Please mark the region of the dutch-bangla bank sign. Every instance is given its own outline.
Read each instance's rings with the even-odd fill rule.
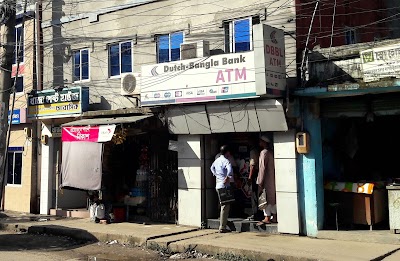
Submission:
[[[141,89],[141,101],[143,106],[211,101],[248,98],[262,96],[260,95],[279,96],[286,87],[285,69],[284,38],[283,32],[265,25],[257,25],[252,29],[260,34],[261,40],[257,46],[255,36],[254,51],[239,53],[225,54],[187,60],[158,64],[142,66],[140,83]],[[271,39],[271,33],[275,38]]]

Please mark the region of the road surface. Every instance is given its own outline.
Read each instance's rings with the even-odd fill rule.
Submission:
[[[159,253],[152,251],[135,247],[124,246],[120,244],[92,243],[81,242],[64,237],[59,237],[43,235],[38,235],[20,234],[0,231],[0,260],[9,261],[24,261],[29,260],[52,261],[104,261],[108,260],[113,261],[126,261],[130,260],[141,261],[148,261],[152,260],[157,261],[166,260]]]

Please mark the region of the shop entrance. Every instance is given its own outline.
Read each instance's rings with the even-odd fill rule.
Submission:
[[[146,222],[151,221],[169,223],[177,223],[177,191],[178,187],[177,170],[177,153],[168,149],[169,136],[168,131],[138,134],[129,133],[129,129],[127,129],[123,139],[119,140],[114,139],[104,145],[103,161],[102,194],[102,200],[106,207],[106,212],[111,214],[110,218],[116,222],[128,221],[131,222]],[[119,136],[121,130],[117,130]]]
[[[388,203],[386,185],[391,184],[398,176],[398,157],[396,151],[400,145],[400,140],[398,136],[400,132],[400,125],[395,123],[400,120],[400,116],[377,116],[371,115],[370,117],[356,118],[322,118],[323,163],[325,196],[325,230],[336,230],[389,229],[388,222]]]
[[[259,229],[266,230],[271,233],[275,233],[277,229],[276,224],[261,227],[257,227],[256,223],[264,218],[263,212],[258,210],[253,217],[254,213],[252,203],[252,186],[256,186],[255,181],[249,180],[250,166],[250,152],[254,149],[260,153],[259,142],[260,133],[225,133],[213,135],[212,138],[215,142],[214,153],[211,158],[215,159],[219,154],[219,148],[223,145],[228,145],[232,153],[231,163],[233,167],[234,177],[234,188],[235,202],[231,204],[228,225],[229,229],[233,231],[259,231]],[[215,216],[208,220],[208,227],[217,229],[219,226],[219,210]],[[216,195],[215,189],[211,192],[215,195],[215,201],[211,202],[215,205],[215,210],[219,209],[219,204]],[[273,141],[272,136],[273,137],[272,133],[262,133]],[[209,177],[212,178],[215,186],[215,177]],[[208,204],[212,203],[208,200],[205,200]],[[204,166],[209,169],[211,165]]]

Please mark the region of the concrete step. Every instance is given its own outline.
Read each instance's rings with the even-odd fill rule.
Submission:
[[[185,240],[204,236],[218,233],[217,231],[213,230],[195,230],[197,231],[193,231],[180,234],[162,237],[154,239],[149,239],[147,242],[147,247],[152,248],[154,248],[154,246],[160,246],[163,248],[165,248],[169,246],[169,244],[176,242]]]
[[[259,232],[271,234],[278,234],[278,231],[277,224],[273,224],[258,226],[256,226],[257,222],[258,221],[252,221],[240,219],[230,218],[228,220],[227,228],[235,232]],[[212,229],[219,229],[219,225],[220,223],[219,219],[208,219],[207,222],[207,228]]]
[[[50,211],[50,215],[62,217],[83,218],[90,218],[90,215],[89,210],[85,209],[51,209]]]

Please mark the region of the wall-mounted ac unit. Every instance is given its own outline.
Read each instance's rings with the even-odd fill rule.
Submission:
[[[202,40],[200,41],[192,42],[182,43],[180,47],[181,60],[184,60],[196,58],[206,57],[210,56],[209,42],[207,41]]]
[[[127,96],[132,95],[140,95],[141,90],[140,87],[141,74],[139,73],[128,73],[121,76],[121,95]]]

